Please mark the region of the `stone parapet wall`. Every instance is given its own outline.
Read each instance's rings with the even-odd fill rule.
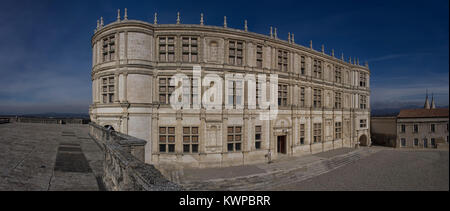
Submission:
[[[116,191],[175,191],[182,190],[180,186],[167,180],[154,166],[144,163],[146,141],[129,136],[113,131],[109,130],[94,123],[89,124],[90,129],[89,134],[94,141],[101,147],[105,154],[103,182],[107,190]]]
[[[14,123],[12,122],[19,123],[29,123],[50,124],[87,124],[91,121],[89,119],[75,118],[55,118],[35,117],[0,117],[0,121],[4,121],[3,122],[7,121],[10,123]]]
[[[10,123],[10,119],[8,118],[0,118],[0,124],[9,123]]]

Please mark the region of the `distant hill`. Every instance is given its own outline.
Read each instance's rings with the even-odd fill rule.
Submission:
[[[392,108],[376,109],[372,109],[371,112],[371,116],[378,116],[376,117],[385,116],[396,116],[399,114],[400,110],[407,109],[417,109],[424,108],[421,106],[404,106],[406,107],[396,108]],[[437,108],[448,108],[447,106],[445,107],[441,107],[437,106]]]
[[[30,117],[49,118],[75,118],[90,119],[89,114],[77,113],[40,113],[38,114],[31,114],[13,115],[1,115],[4,116],[13,116],[26,117]]]

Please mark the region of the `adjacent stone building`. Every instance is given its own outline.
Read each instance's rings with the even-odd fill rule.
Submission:
[[[326,54],[323,45],[321,51],[314,50],[311,43],[308,48],[295,43],[294,34],[290,34],[287,41],[279,39],[276,28],[266,35],[249,32],[246,21],[243,30],[228,28],[225,17],[223,27],[205,25],[201,14],[200,24],[182,24],[179,14],[176,24],[158,24],[156,13],[154,23],[129,20],[126,13],[123,20],[118,13],[117,21],[104,26],[102,18],[92,38],[92,87],[93,102],[90,108],[91,120],[99,125],[111,127],[120,132],[146,140],[145,162],[157,165],[178,165],[196,167],[227,166],[264,162],[284,156],[295,156],[316,153],[342,147],[353,147],[357,144],[370,145],[370,82],[370,72],[367,64],[359,65],[359,59],[344,60],[343,55],[339,58]],[[192,70],[197,66],[202,67],[201,78],[208,74],[216,74],[225,81],[225,74],[278,74],[278,114],[276,119],[262,120],[258,115],[263,111],[249,107],[254,100],[249,100],[249,85],[248,81],[225,83],[223,87],[223,109],[210,110],[203,107],[188,109],[173,109],[170,105],[170,96],[177,87],[170,84],[170,78],[176,74],[186,74],[192,90],[201,90],[186,97],[195,101],[209,89],[205,85],[198,87]],[[266,98],[270,98],[270,92],[275,90],[268,90]],[[224,104],[232,104],[231,109]]]
[[[396,147],[421,148],[433,148],[448,147],[449,135],[448,127],[449,121],[449,112],[448,108],[435,108],[434,97],[430,106],[427,95],[424,108],[420,109],[411,109],[401,110],[396,117],[372,117],[371,120],[372,124],[371,128],[373,143],[389,146]]]

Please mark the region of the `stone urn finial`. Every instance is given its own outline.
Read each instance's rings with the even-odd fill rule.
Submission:
[[[227,18],[228,17],[224,16],[224,28],[227,28]]]
[[[202,12],[201,14],[200,25],[204,25],[204,16]]]

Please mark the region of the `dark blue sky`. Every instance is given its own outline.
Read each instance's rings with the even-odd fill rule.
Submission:
[[[270,26],[278,27],[279,38],[286,39],[288,32],[295,33],[295,42],[307,46],[311,39],[317,50],[323,43],[328,53],[334,48],[337,56],[344,52],[345,57],[359,57],[361,61],[368,60],[371,69],[372,109],[392,108],[408,105],[422,105],[426,89],[434,93],[438,106],[449,106],[449,90],[448,80],[449,72],[449,0],[409,1],[276,1],[134,1],[78,1],[44,0],[0,0],[0,107],[0,114],[13,113],[65,112],[78,113],[86,113],[91,102],[91,52],[90,39],[96,26],[96,21],[102,15],[108,24],[116,19],[116,9],[128,7],[128,18],[152,22],[154,11],[159,13],[159,23],[175,23],[177,10],[181,13],[182,23],[197,24],[202,11],[207,25],[223,25],[223,16],[227,16],[228,26],[234,28],[243,28],[243,22],[247,18],[250,31],[268,35]]]

